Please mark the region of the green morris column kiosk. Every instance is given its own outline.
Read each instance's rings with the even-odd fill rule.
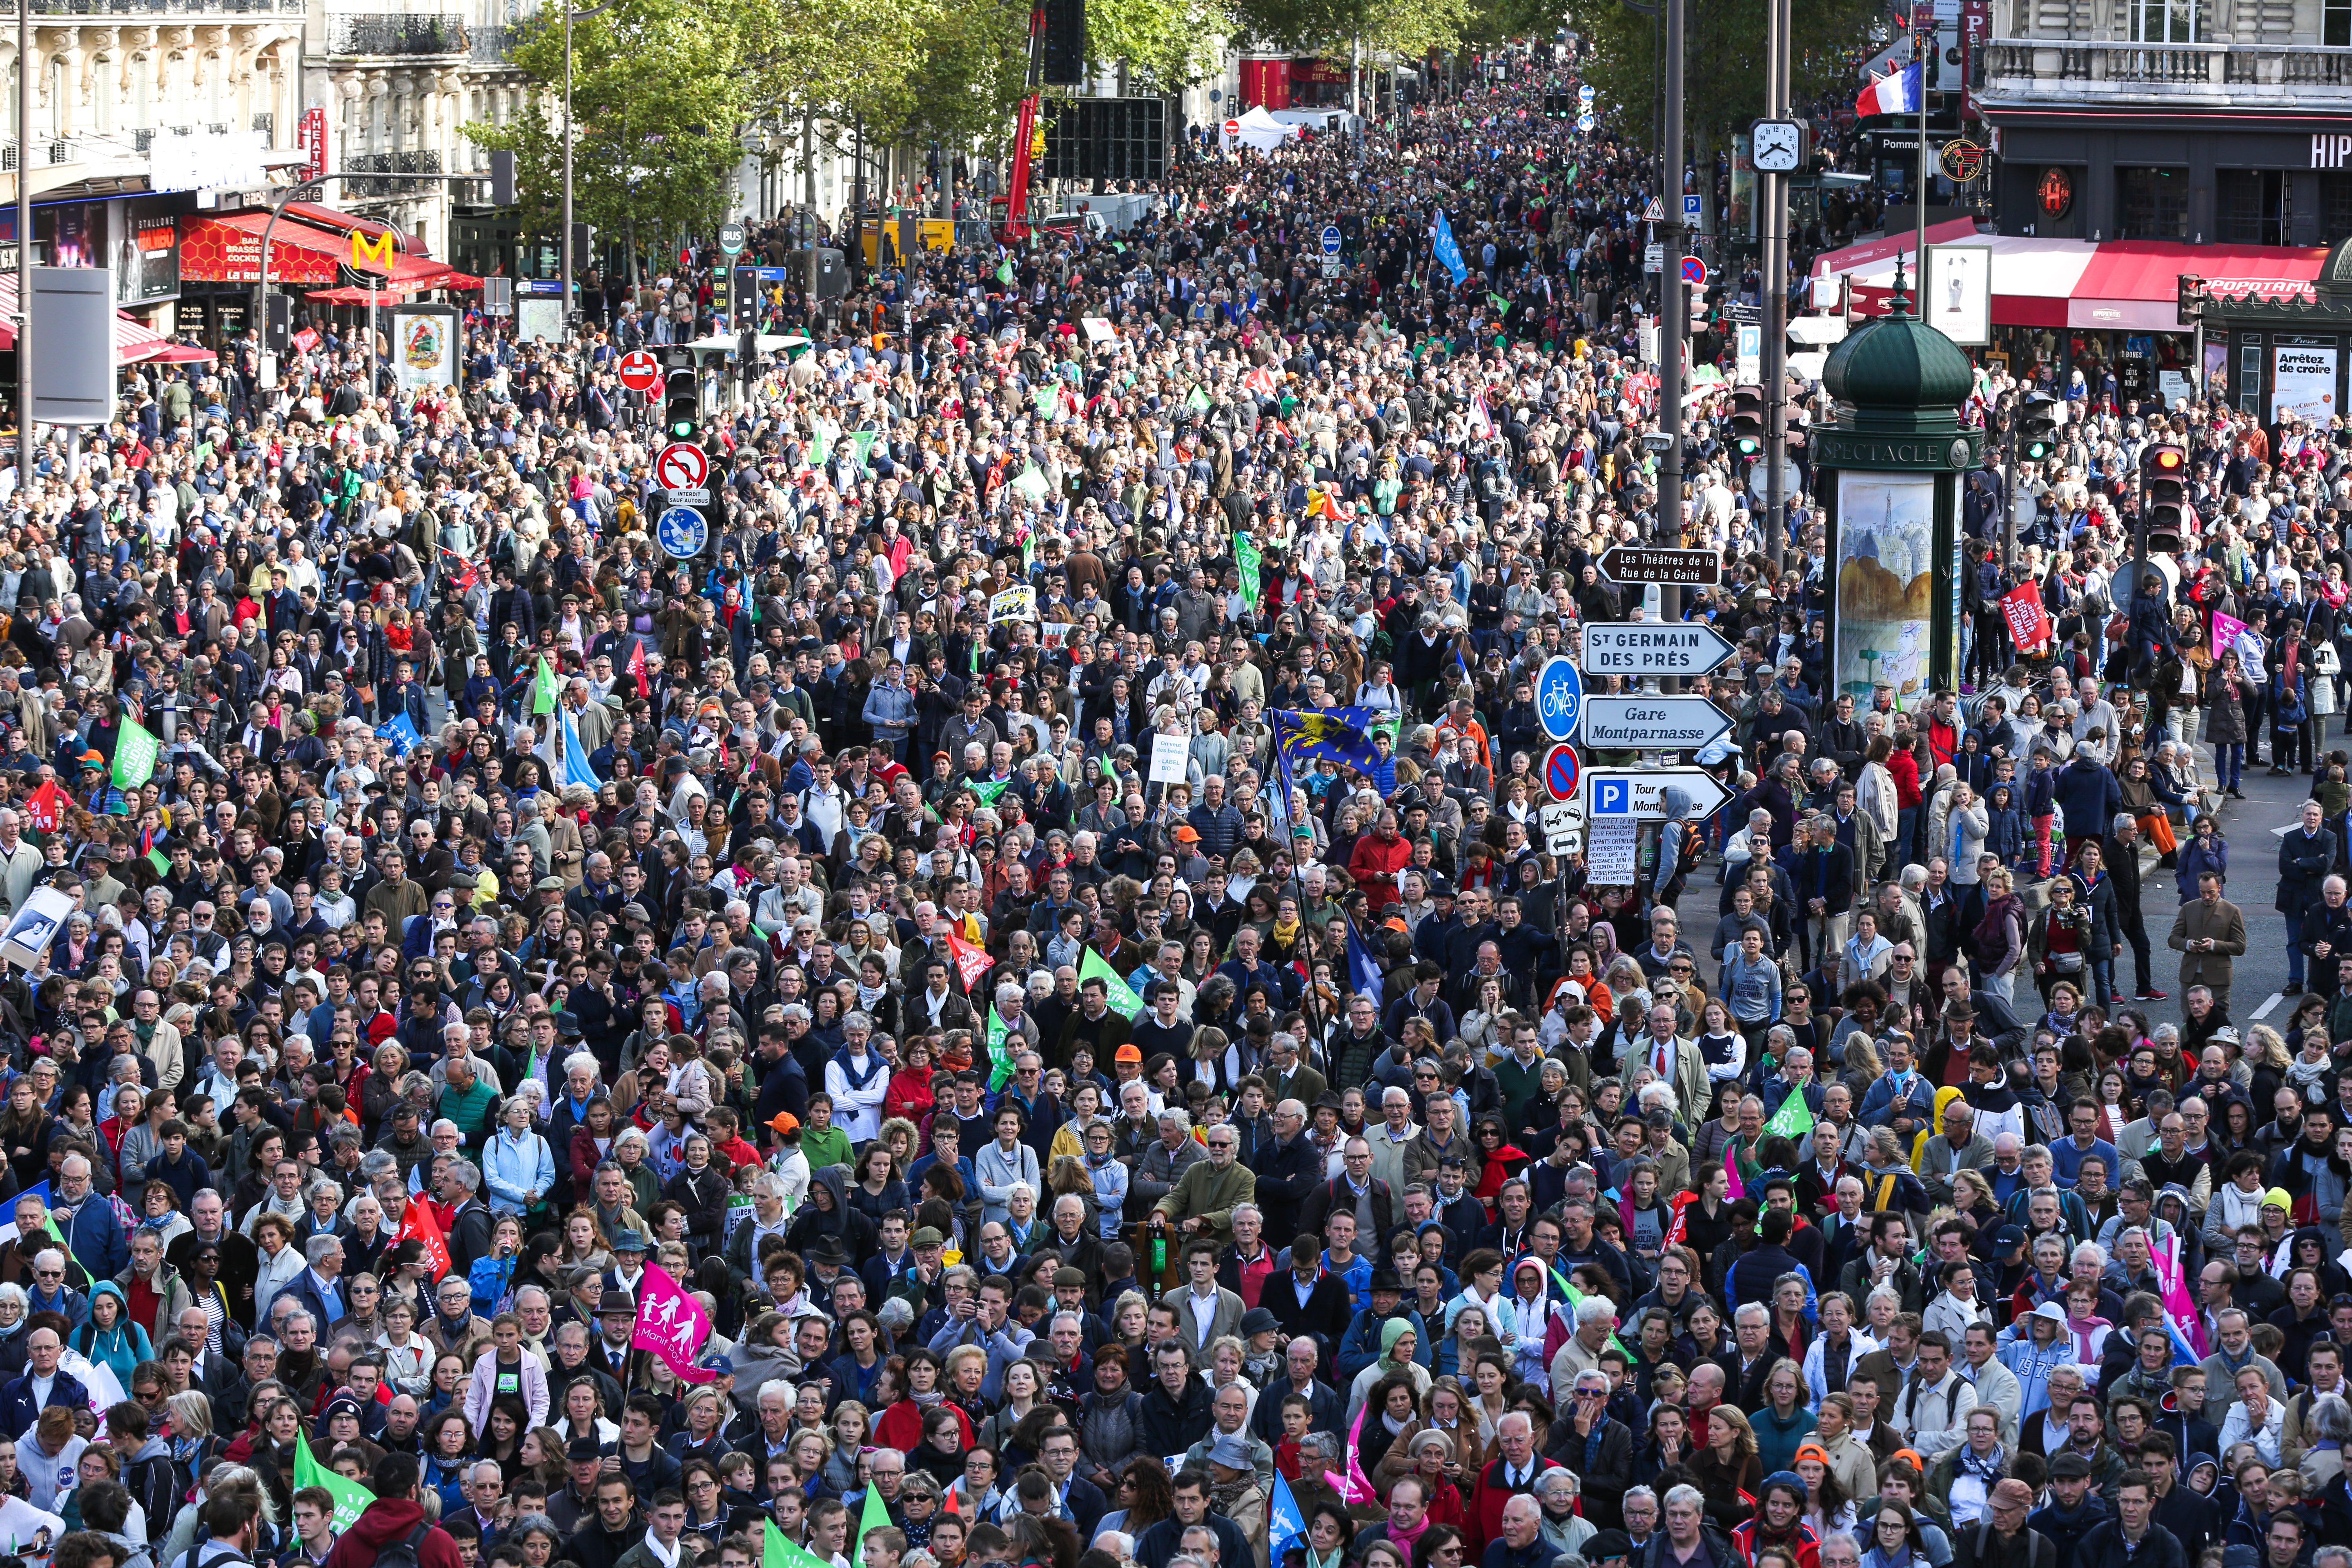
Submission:
[[[1823,384],[1835,401],[1834,422],[1807,433],[1815,461],[1814,491],[1826,521],[1826,564],[1832,576],[1828,636],[1829,699],[1850,692],[1861,711],[1871,711],[1876,688],[1887,687],[1900,710],[1922,709],[1932,691],[1955,689],[1960,672],[1960,478],[1981,462],[1986,433],[1962,425],[1959,412],[1974,387],[1974,372],[1964,352],[1940,331],[1917,320],[1899,276],[1889,313],[1860,327],[1839,344],[1824,364]]]

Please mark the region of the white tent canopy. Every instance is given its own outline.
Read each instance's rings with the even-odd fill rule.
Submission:
[[[1273,151],[1289,138],[1302,133],[1303,126],[1278,121],[1262,105],[1253,107],[1238,118],[1235,140],[1242,144],[1261,152]]]

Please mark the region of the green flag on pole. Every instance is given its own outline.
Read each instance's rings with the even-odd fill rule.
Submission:
[[[146,783],[153,775],[160,749],[158,739],[135,721],[126,716],[121,721],[112,768],[112,783],[116,787],[126,790],[134,789]]]
[[[538,660],[537,672],[533,689],[531,712],[536,715],[552,712],[556,707],[557,694],[556,678],[547,659],[542,658]]]
[[[1261,589],[1260,569],[1263,552],[1247,535],[1236,535],[1234,543],[1234,552],[1238,568],[1241,589],[1246,602],[1253,609],[1258,605]]]
[[[993,805],[1009,786],[1010,780],[974,782],[968,785],[978,796],[983,805]]]
[[[1183,406],[1188,413],[1197,414],[1204,412],[1211,406],[1211,401],[1204,390],[1197,385],[1191,390]]]
[[[1790,1092],[1771,1118],[1765,1124],[1763,1131],[1766,1135],[1780,1135],[1800,1142],[1814,1128],[1816,1119],[1807,1104],[1801,1089]]]
[[[1035,392],[1033,400],[1035,412],[1039,418],[1050,421],[1059,410],[1059,393],[1057,387],[1047,385],[1039,387]]]
[[[987,1013],[985,1037],[985,1050],[992,1065],[989,1085],[990,1092],[997,1092],[1013,1075],[1014,1070],[1013,1055],[1008,1047],[1009,1033],[1006,1027],[991,1005]]]
[[[864,1568],[864,1542],[873,1531],[892,1526],[887,1502],[881,1497],[878,1487],[869,1485],[866,1491],[857,1531],[858,1542],[855,1554],[856,1568]]]
[[[162,849],[150,849],[145,859],[152,866],[159,875],[168,875],[170,870],[170,860]]]
[[[833,1568],[830,1561],[817,1556],[788,1540],[772,1520],[763,1520],[762,1568]]]
[[[365,1487],[318,1464],[304,1436],[299,1430],[292,1478],[295,1489],[316,1486],[326,1490],[333,1500],[332,1528],[338,1535],[352,1529],[374,1497]]]
[[[1088,946],[1082,960],[1079,972],[1081,984],[1091,979],[1100,979],[1106,985],[1109,1006],[1129,1019],[1137,1017],[1144,1008],[1142,999],[1097,951]]]

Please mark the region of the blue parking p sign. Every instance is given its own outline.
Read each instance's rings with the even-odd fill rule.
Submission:
[[[1591,815],[1595,816],[1630,816],[1633,808],[1632,781],[1623,779],[1593,779],[1590,784]]]

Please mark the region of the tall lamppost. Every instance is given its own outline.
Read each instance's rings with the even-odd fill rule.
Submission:
[[[574,307],[573,295],[575,263],[573,232],[574,222],[572,86],[573,68],[573,23],[590,19],[611,9],[617,0],[605,0],[604,4],[576,10],[567,5],[563,13],[562,176],[562,280],[563,305],[567,321]]]

